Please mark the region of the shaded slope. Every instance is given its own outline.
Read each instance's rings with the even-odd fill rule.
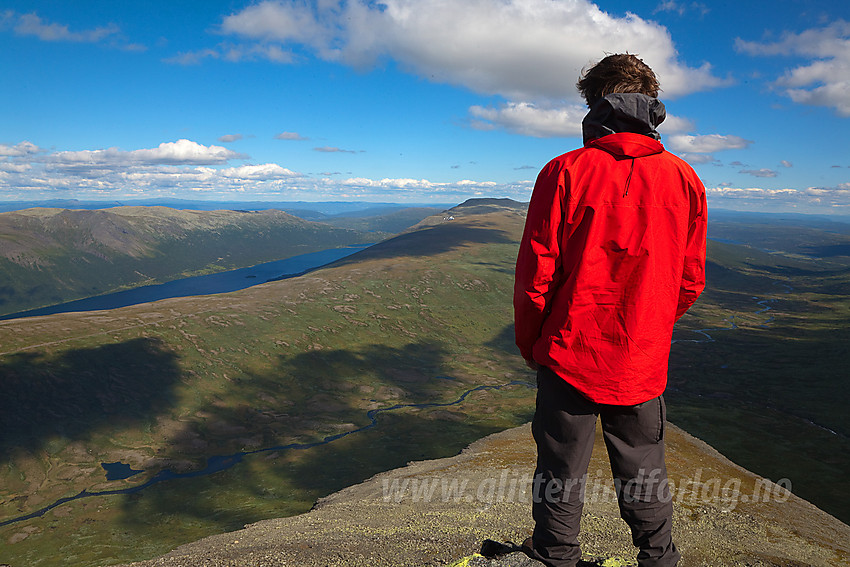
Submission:
[[[769,253],[746,246],[709,242],[708,288],[678,327],[671,355],[667,395],[670,420],[704,440],[741,465],[775,479],[785,477],[793,479],[795,493],[811,501],[843,521],[850,521],[850,494],[845,488],[850,468],[850,396],[846,361],[850,352],[850,269],[828,261]],[[686,331],[704,329],[704,334]]]

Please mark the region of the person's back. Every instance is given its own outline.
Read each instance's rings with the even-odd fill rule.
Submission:
[[[664,390],[672,329],[678,314],[683,273],[688,277],[681,299],[688,306],[696,297],[704,256],[704,191],[693,170],[650,137],[625,131],[589,141],[585,147],[556,158],[542,170],[538,187],[558,191],[555,196],[537,192],[528,212],[525,237],[539,245],[522,247],[518,258],[517,287],[533,294],[538,273],[527,269],[538,264],[526,255],[539,255],[543,246],[554,246],[559,264],[553,272],[552,296],[546,300],[551,309],[541,327],[534,318],[517,320],[517,338],[525,356],[551,368],[593,401],[612,404],[634,404],[660,395]],[[608,95],[602,106],[622,104],[630,95]],[[557,225],[560,232],[547,244],[552,235],[544,233]]]
[[[633,460],[658,467],[657,483],[663,470],[663,397],[673,325],[694,301],[704,286],[706,192],[689,165],[665,151],[654,128],[665,118],[653,72],[633,55],[614,55],[600,61],[578,84],[591,109],[583,124],[585,146],[554,159],[540,172],[529,207],[525,231],[518,255],[514,301],[517,345],[531,368],[538,368],[538,405],[534,426],[539,456],[536,481],[570,487],[585,473],[597,414],[601,415],[616,478],[624,484],[638,476]],[[560,503],[536,498],[533,512],[537,523],[530,555],[556,567],[576,564],[580,496],[567,489],[558,492]],[[620,507],[640,548],[641,565],[674,565],[679,556],[669,538],[672,506],[660,502],[656,493],[649,508],[656,519],[655,536],[636,526],[645,521],[628,506]]]

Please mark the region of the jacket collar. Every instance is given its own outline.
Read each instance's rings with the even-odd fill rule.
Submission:
[[[663,145],[658,141],[648,136],[627,132],[611,134],[590,141],[585,144],[585,147],[597,148],[603,150],[619,159],[626,158],[638,158],[661,153],[664,149]]]
[[[593,104],[582,123],[583,137],[586,146],[590,141],[615,133],[628,132],[645,135],[657,141],[661,138],[655,128],[666,118],[666,110],[664,104],[656,98],[637,93],[615,93],[607,95]]]

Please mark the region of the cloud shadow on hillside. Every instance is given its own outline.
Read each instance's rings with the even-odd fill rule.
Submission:
[[[821,278],[845,275],[850,275],[850,268],[822,269],[807,269],[793,266],[783,265],[765,265],[761,263],[746,262],[747,266],[758,269],[783,277],[789,277],[800,276]]]
[[[829,245],[811,245],[803,247],[807,255],[823,258],[829,258],[841,256],[850,256],[850,244],[833,244]]]
[[[473,398],[458,405],[387,409],[414,404],[450,404],[472,387],[444,374],[447,351],[438,343],[423,341],[395,347],[377,344],[355,349],[317,350],[279,358],[274,370],[241,378],[239,384],[258,394],[250,406],[211,404],[203,410],[206,424],[219,423],[244,429],[234,437],[208,440],[212,451],[220,455],[261,450],[244,458],[251,462],[192,481],[192,488],[183,480],[162,483],[125,498],[123,519],[126,529],[141,529],[162,517],[179,518],[180,523],[202,521],[220,531],[236,529],[249,522],[306,511],[315,499],[410,461],[454,455],[471,442],[499,429],[487,420],[469,419],[466,413]],[[188,450],[196,434],[188,430],[169,440],[170,450],[179,455]],[[272,502],[265,512],[248,505],[226,506],[219,498],[232,502]],[[527,421],[528,415],[514,417],[517,424]],[[246,439],[253,439],[254,447],[242,447]],[[378,410],[373,424],[367,411]],[[287,447],[294,440],[298,447]]]
[[[850,267],[823,269],[808,269],[784,265],[768,266],[757,264],[748,264],[758,269],[763,270],[770,274],[769,279],[772,285],[782,285],[788,280],[793,278],[797,280],[795,286],[790,292],[813,291],[817,293],[822,293],[840,295],[847,295],[850,291]],[[807,281],[800,278],[807,278]]]
[[[508,243],[516,242],[508,232],[499,229],[482,227],[448,221],[439,225],[419,229],[409,233],[399,235],[334,263],[333,265],[344,265],[354,263],[361,260],[372,259],[392,258],[406,256],[432,256],[464,246],[479,244]]]
[[[146,419],[171,403],[171,386],[181,378],[175,354],[167,349],[157,339],[139,338],[121,343],[68,351],[56,356],[33,353],[18,353],[7,356],[0,368],[0,433],[0,456],[16,448],[37,449],[54,436],[72,441],[85,438],[92,430],[102,425],[121,426]]]
[[[330,360],[340,361],[354,354],[356,360],[372,360],[371,356],[379,353],[377,384],[398,391],[397,399],[382,401],[378,406],[385,410],[395,405],[422,404],[419,408],[405,408],[377,413],[375,427],[313,449],[302,458],[288,463],[279,473],[283,480],[305,491],[320,485],[322,493],[331,493],[364,480],[380,472],[404,466],[407,462],[453,456],[474,441],[504,428],[483,417],[495,408],[481,400],[493,395],[493,390],[472,393],[460,403],[456,403],[464,392],[469,391],[475,385],[458,381],[452,376],[443,376],[445,353],[438,343],[412,343],[400,349],[389,349],[380,345],[371,346],[364,354],[334,351]],[[531,419],[530,413],[495,409],[508,412],[508,417],[516,426]],[[313,368],[318,368],[309,352],[286,362]],[[503,333],[489,346],[501,347]],[[355,414],[363,410],[351,408]]]
[[[495,349],[501,350],[509,354],[520,356],[518,347],[516,346],[515,335],[515,328],[514,324],[510,324],[503,327],[499,333],[486,343],[486,346]]]

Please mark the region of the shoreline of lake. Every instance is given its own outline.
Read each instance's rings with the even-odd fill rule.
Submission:
[[[225,293],[241,290],[274,280],[296,277],[329,264],[372,246],[369,244],[329,249],[298,255],[253,266],[204,275],[178,279],[159,284],[141,286],[129,289],[0,316],[0,320],[7,320],[48,315],[58,313],[94,311],[113,309],[172,298]]]

